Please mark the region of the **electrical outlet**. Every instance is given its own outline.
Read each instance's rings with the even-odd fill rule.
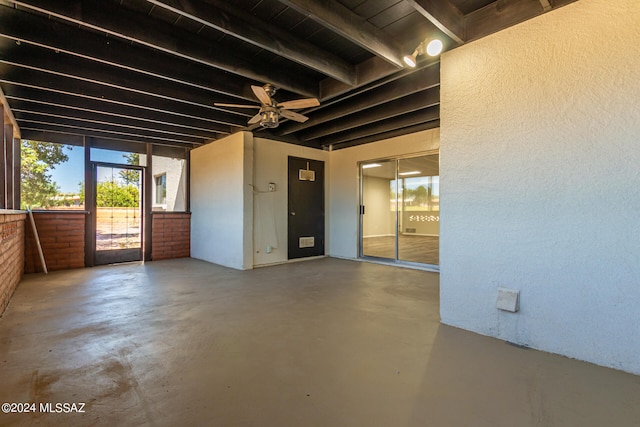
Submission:
[[[268,191],[271,192],[275,192],[276,190],[276,184],[274,183],[269,183],[268,186]]]

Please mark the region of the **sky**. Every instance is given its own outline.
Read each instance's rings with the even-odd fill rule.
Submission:
[[[70,159],[66,162],[58,165],[51,172],[52,177],[62,193],[75,193],[79,192],[79,183],[84,181],[84,151],[83,147],[73,146],[65,146],[64,152]],[[97,149],[91,148],[91,160],[112,163],[116,163],[125,164],[125,159],[122,152],[109,150]]]

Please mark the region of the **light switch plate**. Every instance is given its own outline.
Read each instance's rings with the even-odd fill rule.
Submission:
[[[517,312],[519,309],[519,291],[511,289],[503,288],[498,288],[497,305],[498,309],[510,312]]]

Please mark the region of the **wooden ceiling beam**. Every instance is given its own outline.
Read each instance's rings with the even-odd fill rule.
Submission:
[[[321,127],[311,129],[300,134],[299,137],[301,140],[308,141],[363,126],[371,125],[378,122],[432,106],[438,105],[440,101],[439,96],[439,91],[431,91],[427,90],[369,109],[365,109],[341,119],[336,119],[331,122],[324,123]]]
[[[151,140],[186,143],[198,145],[217,138],[214,134],[208,137],[197,137],[189,135],[182,135],[174,133],[168,133],[152,129],[147,129],[140,127],[123,126],[119,124],[104,122],[93,120],[86,120],[76,117],[69,117],[55,116],[49,113],[44,114],[29,112],[16,112],[18,118],[26,127],[43,126],[53,126],[64,127],[74,131],[78,131],[82,133],[90,133],[94,131],[98,131],[114,135],[119,135],[129,137],[147,138]]]
[[[61,53],[67,54],[132,71],[205,90],[254,101],[255,97],[247,85],[245,78],[204,65],[135,44],[125,42],[119,39],[105,36],[41,16],[0,5],[0,36],[12,41],[13,47],[7,47],[6,52],[15,49],[15,45],[27,43]]]
[[[419,125],[439,119],[439,108],[434,106],[420,110],[386,120],[376,124],[376,125],[353,129],[348,131],[330,136],[319,141],[321,145],[337,145],[385,133]]]
[[[355,68],[339,57],[320,48],[275,26],[270,26],[258,18],[235,7],[230,3],[212,0],[206,3],[196,0],[184,0],[177,2],[166,0],[146,0],[154,5],[249,43],[317,71],[327,76],[352,86],[355,84]]]
[[[243,76],[256,82],[269,82],[279,87],[301,95],[314,97],[318,95],[318,86],[316,82],[303,76],[278,71],[268,67],[262,67],[258,64],[252,64],[236,52],[226,50],[222,48],[211,48],[214,41],[206,42],[192,33],[162,22],[144,14],[132,12],[109,1],[95,0],[69,0],[62,2],[52,2],[48,0],[17,0],[13,2],[18,6],[44,13],[73,24],[85,26],[92,29],[185,59]]]
[[[220,95],[216,96],[203,90],[173,82],[168,82],[158,78],[81,58],[76,58],[63,53],[56,53],[52,51],[23,44],[8,52],[0,60],[0,64],[5,64],[71,78],[146,95],[174,101],[209,109],[216,113],[221,112],[220,119],[232,124],[252,116],[247,112],[238,112],[234,114],[225,113],[222,109],[213,105],[213,100],[221,102],[235,102],[235,98]]]
[[[11,91],[7,98],[8,102],[13,106],[27,110],[44,111],[49,109],[61,111],[77,110],[81,113],[95,114],[106,119],[145,122],[152,126],[167,124],[181,132],[195,131],[210,134],[215,133],[226,134],[230,133],[230,127],[205,120],[166,112],[113,103],[99,99],[93,99],[33,88],[16,86],[7,86]]]
[[[426,121],[416,125],[399,129],[389,131],[385,131],[371,136],[348,140],[339,144],[334,144],[327,142],[322,146],[326,149],[332,149],[334,150],[347,148],[355,146],[362,145],[387,139],[423,131],[438,128],[440,125],[440,120]]]
[[[335,106],[325,108],[314,113],[309,120],[303,123],[294,123],[288,122],[277,134],[284,135],[296,132],[334,120],[351,114],[355,111],[371,108],[398,99],[429,89],[438,92],[440,78],[438,66],[432,66],[420,70],[403,78],[395,80],[387,84],[365,92],[359,95],[335,104]]]
[[[447,0],[405,0],[410,4],[423,16],[437,28],[453,40],[458,44],[463,44],[465,41],[465,22],[464,15],[454,6]]]
[[[183,116],[200,118],[212,122],[232,126],[244,125],[244,117],[242,116],[215,111],[210,108],[178,101],[170,98],[147,94],[141,91],[135,92],[127,88],[108,85],[101,82],[75,78],[73,76],[57,75],[53,74],[49,71],[16,66],[7,64],[0,60],[0,67],[1,75],[5,76],[0,81],[3,83],[42,89],[70,95],[75,95],[95,99],[100,99],[110,102],[143,108],[156,111],[163,111]]]
[[[398,72],[398,68],[386,61],[376,56],[364,61],[356,66],[356,88],[389,76]],[[334,79],[327,78],[320,82],[320,102],[332,99],[348,92],[354,89],[354,87],[338,81]]]
[[[51,120],[59,119],[64,120],[77,120],[79,124],[86,123],[90,123],[98,125],[113,126],[119,127],[125,130],[136,131],[145,131],[160,135],[171,135],[181,138],[195,138],[199,140],[216,139],[222,134],[214,131],[199,131],[192,129],[187,129],[176,127],[169,123],[151,123],[135,118],[129,118],[115,117],[92,111],[78,110],[60,107],[55,107],[41,104],[20,102],[13,102],[13,108],[19,119],[37,118],[40,120],[47,116]]]
[[[401,49],[394,41],[389,39],[382,31],[366,20],[335,0],[326,0],[322,1],[312,0],[280,0],[281,3],[285,4],[349,40],[388,62],[399,69],[404,67],[403,54]]]
[[[101,137],[111,139],[145,143],[164,144],[176,146],[184,146],[195,147],[206,143],[207,141],[184,140],[175,138],[159,137],[152,136],[131,132],[122,132],[96,128],[88,126],[79,126],[76,124],[69,124],[58,121],[51,123],[44,121],[31,120],[23,122],[23,129],[33,131],[45,131],[65,134]]]

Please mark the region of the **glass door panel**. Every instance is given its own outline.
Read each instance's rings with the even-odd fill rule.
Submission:
[[[142,234],[141,230],[142,218],[141,190],[142,186],[142,172],[139,168],[118,167],[102,165],[95,165],[96,187],[95,191],[96,199],[95,214],[96,226],[96,245],[95,260],[96,264],[104,264],[142,260]]]
[[[418,157],[371,162],[361,164],[361,256],[382,258],[403,262],[439,265],[439,154]]]
[[[362,189],[362,202],[361,206],[362,220],[362,232],[361,255],[366,256],[382,258],[396,259],[397,255],[396,237],[397,223],[397,202],[396,160],[375,162],[361,165]]]
[[[435,265],[439,265],[439,154],[398,160],[398,216],[399,220],[398,235],[398,259],[404,261]]]

